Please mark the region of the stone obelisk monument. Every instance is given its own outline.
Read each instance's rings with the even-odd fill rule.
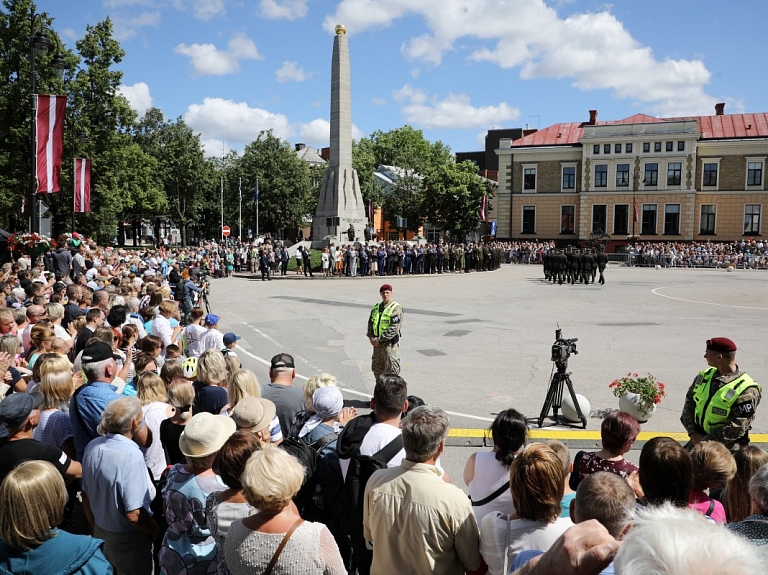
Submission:
[[[348,243],[350,227],[354,230],[354,240],[362,241],[367,220],[365,206],[362,196],[356,171],[352,167],[352,157],[350,67],[349,53],[345,26],[336,25],[333,49],[331,78],[330,153],[330,162],[324,177],[315,216],[313,220],[313,241],[322,241],[329,235],[335,243]]]

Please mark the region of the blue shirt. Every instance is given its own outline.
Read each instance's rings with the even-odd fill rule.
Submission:
[[[149,510],[155,490],[151,483],[143,455],[139,447],[131,440],[122,435],[108,434],[91,441],[87,446],[82,463],[83,473],[81,482],[83,492],[87,494],[96,525],[105,530],[116,533],[132,532],[136,529],[125,517],[126,513],[143,507]]]
[[[92,382],[83,386],[79,392],[74,395],[70,401],[69,417],[74,439],[78,461],[82,461],[88,442],[95,438],[99,437],[97,430],[102,413],[108,404],[120,397],[115,386],[104,382]],[[81,425],[81,418],[85,426]]]

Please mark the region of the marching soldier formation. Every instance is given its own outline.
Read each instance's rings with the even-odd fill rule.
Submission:
[[[596,283],[605,284],[604,271],[607,264],[607,257],[601,247],[596,254],[594,249],[584,249],[569,247],[565,249],[553,249],[543,253],[542,260],[545,280],[560,285],[564,283],[573,285],[577,283],[586,284],[595,283],[599,271],[599,278]]]

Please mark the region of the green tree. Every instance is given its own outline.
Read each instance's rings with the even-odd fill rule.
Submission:
[[[422,207],[426,220],[448,231],[457,239],[463,239],[470,232],[478,228],[480,220],[480,210],[483,196],[487,195],[489,199],[488,210],[492,208],[490,201],[494,194],[492,182],[477,175],[476,168],[472,162],[466,161],[458,164],[449,163],[432,172],[424,178],[424,192]]]
[[[30,57],[31,14],[34,4],[29,0],[3,0],[0,16],[0,225],[13,231],[27,228],[26,218],[20,216],[23,197],[29,197],[33,187],[31,141],[32,103]],[[77,63],[77,57],[65,48],[51,28],[51,20],[44,12],[37,16],[35,24],[38,31],[44,27],[53,47],[46,56],[36,56],[36,93],[65,93],[65,86],[69,76],[65,73],[64,80],[57,78],[50,64],[58,45],[65,59],[71,65]]]
[[[255,141],[247,145],[238,163],[237,173],[242,177],[244,191],[249,189],[247,207],[244,194],[243,214],[244,222],[247,215],[249,226],[255,228],[256,214],[253,192],[258,179],[259,195],[259,232],[278,232],[286,228],[293,228],[310,222],[314,214],[316,203],[310,190],[309,170],[303,161],[299,159],[291,145],[286,141],[281,140],[270,130],[261,132]]]

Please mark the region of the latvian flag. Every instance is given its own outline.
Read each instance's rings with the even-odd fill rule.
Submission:
[[[91,184],[91,160],[83,158],[76,158],[74,172],[74,213],[90,212]]]
[[[480,222],[488,222],[488,196],[484,195],[481,201],[480,212]]]
[[[51,193],[60,191],[60,176],[64,139],[64,127],[66,103],[66,96],[60,95],[36,95],[37,102],[36,115],[36,145],[35,168],[37,180],[36,193]]]

